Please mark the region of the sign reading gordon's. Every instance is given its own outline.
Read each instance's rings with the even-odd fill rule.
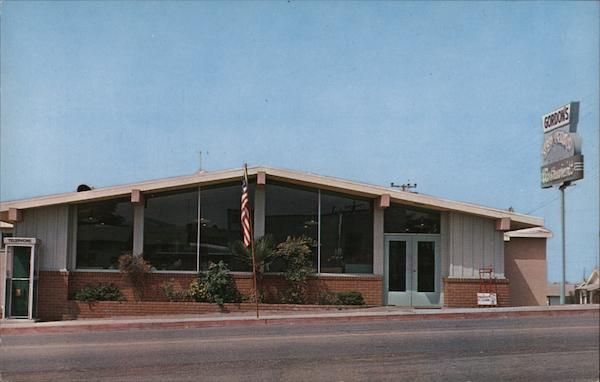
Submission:
[[[578,121],[579,107],[579,102],[571,102],[543,116],[542,121],[543,132],[547,133],[561,127],[569,125],[569,131],[574,132],[576,131],[576,126]]]
[[[544,140],[541,151],[542,166],[541,169],[541,184],[542,188],[548,188],[554,185],[559,185],[583,178],[583,157],[581,154],[581,139],[576,133],[579,110],[579,102],[571,102],[547,114],[542,117],[542,125],[544,133]]]

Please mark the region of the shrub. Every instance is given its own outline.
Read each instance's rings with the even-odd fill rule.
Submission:
[[[88,284],[79,292],[75,293],[74,298],[76,300],[89,302],[102,301],[124,301],[125,299],[120,290],[116,285],[112,284],[98,283],[100,284]]]
[[[190,300],[186,289],[177,288],[173,280],[171,280],[161,284],[161,290],[164,296],[172,302],[185,301]]]
[[[254,241],[254,249],[256,261],[256,288],[258,293],[259,301],[264,301],[265,297],[263,282],[264,277],[264,273],[268,272],[275,256],[275,251],[272,236],[266,235]],[[231,247],[232,253],[244,264],[251,270],[253,262],[252,257],[252,249],[245,247],[241,241],[235,241]]]
[[[289,237],[277,246],[276,255],[284,261],[285,265],[285,269],[284,276],[287,282],[288,287],[284,294],[283,303],[301,304],[305,303],[308,287],[308,277],[313,271],[310,260],[312,253],[310,248],[313,243],[313,239],[303,236],[298,238]]]
[[[216,303],[221,306],[225,303],[237,303],[242,302],[243,298],[237,289],[234,281],[227,267],[223,261],[220,261],[216,264],[210,263],[207,271],[199,272],[197,281],[191,283],[187,291],[188,296],[198,302],[205,302]]]
[[[337,304],[338,300],[336,294],[328,291],[321,291],[318,296],[318,304],[321,305],[332,305]]]
[[[130,251],[120,256],[118,260],[118,265],[120,272],[124,273],[132,285],[133,287],[135,299],[139,301],[143,298],[144,291],[147,281],[147,277],[152,268],[151,264],[145,260],[144,260],[142,255],[133,255]]]
[[[361,293],[356,291],[349,291],[347,292],[339,292],[336,294],[337,300],[337,304],[342,305],[363,305],[364,301],[363,297]]]

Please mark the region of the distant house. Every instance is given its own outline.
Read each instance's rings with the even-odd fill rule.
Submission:
[[[591,273],[589,277],[575,288],[575,292],[579,299],[579,304],[585,304],[600,303],[600,268],[595,268]]]
[[[547,290],[547,305],[560,305],[560,283],[549,283]],[[565,304],[576,304],[575,292],[576,284],[565,284]]]

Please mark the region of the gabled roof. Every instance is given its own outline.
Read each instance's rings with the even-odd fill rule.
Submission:
[[[577,286],[577,289],[594,290],[600,289],[600,268],[596,268],[594,269],[593,269],[589,277],[582,283]]]
[[[391,202],[401,203],[443,211],[453,211],[495,219],[510,218],[512,229],[543,226],[544,222],[541,218],[483,206],[449,200],[418,193],[403,191],[393,188],[373,185],[315,174],[262,166],[248,168],[248,176],[254,176],[259,172],[264,172],[267,176],[267,183],[271,180],[279,180],[306,186],[317,187],[323,189],[374,198],[384,195],[389,195]],[[207,185],[239,180],[243,175],[243,168],[229,170],[210,172],[204,171],[191,175],[95,189],[88,191],[66,193],[5,202],[0,203],[0,220],[6,220],[6,212],[11,208],[24,209],[63,204],[69,204],[129,195],[134,188],[143,192],[172,190],[195,186]]]

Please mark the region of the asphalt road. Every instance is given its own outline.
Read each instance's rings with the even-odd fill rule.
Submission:
[[[1,381],[288,381],[404,381],[599,381],[599,318],[597,313],[570,317],[544,317],[471,320],[431,320],[414,322],[400,321],[249,327],[56,334],[42,334],[3,336],[0,351]]]

